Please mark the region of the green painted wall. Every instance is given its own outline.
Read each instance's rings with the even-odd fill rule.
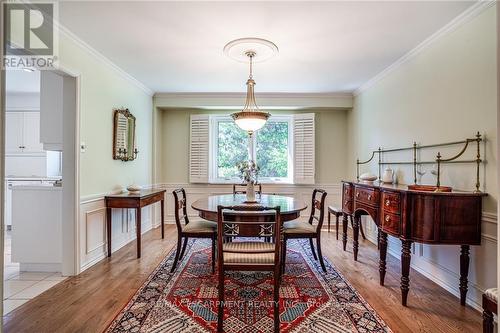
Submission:
[[[111,192],[118,186],[126,186],[132,183],[143,185],[151,184],[152,154],[152,97],[146,93],[109,66],[91,54],[65,35],[61,33],[60,46],[60,59],[62,66],[80,75],[80,134],[81,142],[85,142],[87,146],[87,151],[80,155],[80,193],[82,197]],[[113,108],[127,107],[137,119],[136,138],[139,154],[136,160],[129,162],[112,160]]]
[[[189,149],[189,122],[191,114],[229,114],[231,111],[222,111],[191,109],[162,109],[157,111],[157,141],[156,145],[157,157],[157,183],[188,183]],[[298,111],[280,111],[272,110],[272,114],[316,113],[316,184],[329,184],[338,183],[347,173],[345,159],[347,152],[347,111],[332,109],[306,109]]]

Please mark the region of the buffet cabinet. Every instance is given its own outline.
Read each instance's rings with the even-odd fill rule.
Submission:
[[[399,238],[402,242],[401,259],[402,272],[401,277],[402,304],[406,307],[409,289],[409,277],[412,243],[460,245],[460,279],[459,284],[461,305],[465,305],[466,296],[468,288],[469,253],[470,245],[480,245],[481,239],[481,228],[482,198],[486,193],[453,191],[449,188],[417,185],[408,186],[404,185],[388,185],[376,182],[354,182],[344,181],[342,187],[343,235],[342,239],[344,250],[346,250],[348,217],[352,216],[353,232],[353,245],[354,261],[358,256],[358,242],[360,218],[364,215],[370,216],[378,227],[378,245],[380,253],[379,267],[380,277],[380,284],[383,285],[386,271],[387,237],[389,235]]]

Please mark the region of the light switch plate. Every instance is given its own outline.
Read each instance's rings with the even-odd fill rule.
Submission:
[[[85,153],[87,149],[87,146],[85,142],[81,142],[80,147],[80,151],[81,153]]]

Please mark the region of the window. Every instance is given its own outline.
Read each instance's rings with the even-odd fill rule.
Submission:
[[[248,159],[248,135],[243,131],[231,120],[222,120],[217,122],[217,154],[215,155],[217,164],[216,171],[216,178],[221,179],[227,179],[238,178],[238,171],[235,164]]]
[[[265,183],[315,184],[315,117],[313,113],[307,114],[301,114],[272,116],[263,128],[257,132],[249,139],[248,134],[237,126],[229,116],[201,114],[192,115],[190,119],[190,144],[189,167],[189,179],[191,183],[232,183],[240,181],[236,166],[238,162],[250,159],[255,160],[261,169],[259,181]]]
[[[213,116],[211,126],[212,132],[212,159],[211,182],[239,182],[239,175],[236,166],[237,162],[253,159],[261,169],[259,177],[260,182],[291,182],[292,171],[291,136],[291,116],[272,117],[263,128],[255,133],[250,141],[247,133],[239,128],[229,116]]]

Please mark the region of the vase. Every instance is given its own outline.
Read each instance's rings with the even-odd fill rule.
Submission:
[[[253,182],[248,182],[246,186],[246,196],[247,202],[256,202],[255,194],[255,190]]]

